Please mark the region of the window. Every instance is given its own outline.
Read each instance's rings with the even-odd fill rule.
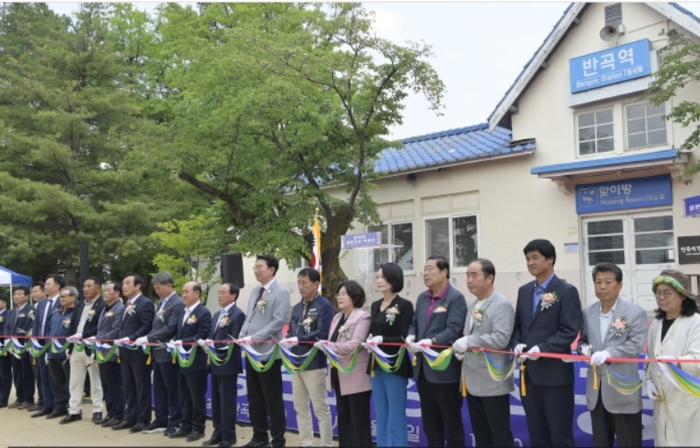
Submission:
[[[656,106],[648,102],[643,103],[626,106],[627,139],[627,149],[633,149],[644,148],[667,143],[667,137],[665,115],[665,108],[664,104]]]
[[[607,152],[611,152],[614,150],[613,119],[613,109],[606,109],[606,110],[584,113],[578,115],[578,141],[579,155],[588,155]]]
[[[395,223],[379,226],[369,226],[368,232],[381,232],[381,244],[388,244],[391,240],[391,244],[403,245],[392,249],[374,249],[374,271],[376,272],[382,264],[389,262],[397,263],[404,271],[411,271],[414,269],[413,254],[413,224],[409,222]]]
[[[457,268],[462,267],[466,267],[476,258],[478,258],[478,238],[477,219],[476,215],[443,218],[426,220],[426,257],[433,255],[440,255],[446,257],[449,261],[451,266]]]
[[[636,218],[634,222],[635,256],[636,264],[654,264],[671,263],[675,262],[674,242],[673,231],[673,220],[672,216],[658,216],[654,217]]]

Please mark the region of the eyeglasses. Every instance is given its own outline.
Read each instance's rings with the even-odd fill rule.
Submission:
[[[60,297],[63,298],[74,297],[70,294],[61,294]]]
[[[662,297],[666,299],[669,299],[672,295],[673,294],[671,290],[667,290],[663,291],[657,290],[655,293],[655,297],[658,298]]]
[[[348,296],[348,294],[346,292],[342,291],[343,292],[339,292],[335,294],[335,297],[341,297]]]

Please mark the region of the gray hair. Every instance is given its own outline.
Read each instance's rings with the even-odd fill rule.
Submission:
[[[166,271],[162,271],[155,275],[152,280],[152,283],[165,284],[169,284],[174,287],[174,280],[171,274],[172,273],[170,273]]]
[[[78,291],[75,287],[71,286],[67,286],[61,290],[61,292],[66,291],[68,291],[69,295],[76,297],[80,296]]]

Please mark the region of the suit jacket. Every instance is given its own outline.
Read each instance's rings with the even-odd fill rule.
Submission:
[[[91,318],[89,314],[83,328],[82,335],[83,339],[94,336],[96,335],[97,329],[98,317],[105,305],[104,299],[99,295],[95,300],[92,307],[94,313]],[[81,315],[86,304],[87,300],[81,300],[76,303],[69,330],[72,335],[78,333],[78,329]],[[89,357],[91,350],[87,347],[85,352]],[[68,352],[72,352],[72,346],[71,345]]]
[[[4,342],[6,338],[4,336],[4,329],[6,324],[6,320],[9,315],[9,311],[10,310],[6,309],[2,311],[0,311],[0,342]]]
[[[327,340],[329,337],[329,328],[334,315],[333,307],[329,301],[317,293],[313,300],[307,303],[303,299],[292,308],[291,316],[287,333],[287,337],[297,337],[298,341],[315,342],[321,340]],[[306,370],[325,369],[327,365],[327,359],[324,353],[319,351],[314,360],[309,363]],[[291,348],[291,352],[301,357],[313,349],[313,345],[309,343],[304,344],[299,344]],[[313,320],[308,326],[308,331],[304,324],[304,320],[310,318]]]
[[[508,299],[497,291],[495,289],[490,296],[483,301],[479,309],[483,317],[479,323],[474,318],[470,327],[470,317],[478,301],[476,301],[469,306],[465,323],[465,333],[468,337],[469,347],[477,347],[508,351],[515,317],[515,313],[513,307]],[[494,380],[489,373],[486,362],[486,355],[482,353],[475,354],[467,352],[463,361],[462,371],[467,385],[468,393],[480,397],[507,395],[514,389],[512,378],[501,381]],[[494,353],[489,353],[490,357],[500,365],[507,365],[512,357],[508,354]]]
[[[60,307],[60,298],[55,301],[52,308],[47,310],[49,304],[49,300],[48,298],[41,301],[35,305],[35,318],[32,327],[32,335],[37,336],[48,335],[49,331],[50,316],[55,308]],[[38,343],[43,346],[46,342],[45,338],[37,339]],[[46,315],[46,320],[44,323],[44,329],[40,328],[41,324],[44,319],[44,315]]]
[[[381,313],[380,308],[383,299],[377,300],[371,304],[370,330],[370,334],[374,336],[383,336],[383,342],[400,343],[404,343],[410,326],[413,320],[414,310],[411,302],[397,295],[388,306],[387,309],[397,306],[399,313],[392,324],[386,321],[385,314],[381,314],[381,318],[377,317]],[[408,378],[412,377],[413,371],[409,357],[405,354],[401,367],[394,373],[403,377]],[[396,346],[379,346],[383,351],[391,356],[399,352],[400,347]],[[370,373],[371,366],[368,365],[368,373]]]
[[[280,341],[283,337],[283,328],[289,314],[290,308],[290,296],[288,291],[276,280],[271,283],[261,300],[267,301],[264,310],[255,304],[257,297],[262,286],[260,284],[252,290],[246,315],[246,319],[240,336],[251,336],[253,340],[273,340]],[[250,346],[258,352],[266,352],[270,350],[273,344],[269,343],[255,343]]]
[[[167,301],[165,306],[158,306],[154,317],[151,330],[147,337],[149,343],[161,342],[165,343],[171,340],[176,334],[178,325],[178,321],[182,319],[184,309],[184,305],[181,297],[175,292]],[[172,357],[165,347],[158,347],[152,346],[151,351],[154,361],[161,363],[172,363]]]
[[[30,336],[31,334],[35,312],[34,307],[28,302],[19,309],[15,308],[7,313],[5,321],[4,334],[10,336]],[[19,341],[24,344],[27,339],[23,339]]]
[[[212,320],[212,327],[209,339],[216,341],[231,340],[229,339],[237,338],[241,331],[245,318],[244,312],[234,304],[229,309],[227,313],[228,322],[223,320],[218,327],[217,324],[218,320],[223,310],[216,312]],[[241,350],[239,344],[234,344],[232,354],[228,362],[221,366],[217,366],[212,363],[210,367],[212,375],[236,375],[242,372],[241,359]],[[214,343],[215,347],[219,350],[219,354],[223,359],[229,344],[223,343]]]
[[[426,319],[430,298],[427,291],[420,294],[417,299],[415,312],[412,324],[407,333],[415,335],[416,341],[433,338],[437,341],[437,345],[450,346],[462,335],[467,311],[467,305],[463,294],[448,283],[448,289],[444,297],[437,302],[428,322],[426,324]],[[426,379],[432,383],[460,383],[461,367],[461,362],[453,356],[448,367],[443,371],[432,370],[423,359],[423,355],[419,353],[417,357],[417,364],[414,368],[414,378],[417,380],[422,369]],[[445,349],[434,349],[439,352]],[[443,312],[437,311],[444,308]]]
[[[150,299],[141,294],[136,299],[135,306],[132,313],[124,312],[120,329],[117,339],[128,337],[130,341],[134,341],[138,338],[147,335],[151,329],[152,324],[155,313],[154,304]],[[120,349],[120,356],[122,360],[145,360],[147,357],[140,348],[136,350]],[[129,308],[126,304],[125,310]]]
[[[546,288],[545,293],[556,293],[557,299],[549,308],[544,309],[539,305],[533,317],[533,292],[537,281],[530,282],[519,288],[514,327],[511,339],[511,348],[520,343],[526,344],[526,350],[536,346],[543,352],[571,354],[571,345],[576,338],[582,325],[582,317],[581,304],[578,291],[574,286],[560,279],[555,274]],[[539,357],[541,358],[526,361],[526,374],[533,384],[540,386],[556,386],[574,383],[574,365],[557,359]]]
[[[602,343],[601,341],[600,314],[601,306],[600,302],[588,306],[583,312],[583,330],[577,347],[587,344],[591,345],[591,353],[603,350],[608,352],[613,358],[632,358],[637,359],[642,352],[647,338],[648,326],[646,313],[641,307],[618,298],[614,310],[612,322],[616,319],[625,319],[629,325],[629,329],[621,336],[614,335],[608,330]],[[607,383],[606,376],[606,368],[620,375],[631,376],[638,375],[639,364],[627,363],[615,363],[596,367],[591,365],[588,370],[587,378],[586,397],[589,410],[593,410],[597,404],[599,395],[602,397],[604,407],[611,413],[630,414],[639,412],[642,408],[641,388],[632,394],[626,395],[619,392]],[[594,390],[594,375],[592,370],[597,368],[598,372],[598,388]]]
[[[122,318],[124,313],[125,307],[120,299],[111,306],[106,306],[102,308],[97,320],[97,327],[95,337],[101,342],[111,342],[118,337],[122,322]],[[119,356],[113,356],[109,362],[116,362]]]
[[[183,322],[184,314],[178,321],[178,325],[175,339],[187,343],[194,343],[200,339],[207,339],[212,331],[212,318],[211,313],[202,303],[198,303],[186,320]],[[179,367],[180,371],[185,374],[207,372],[207,357],[203,350],[195,344],[191,345],[185,345],[185,349],[191,349],[196,350],[194,362],[187,368]]]
[[[347,319],[345,325],[348,328],[347,337],[339,334],[337,342],[331,343],[333,351],[338,355],[341,362],[345,363],[350,361],[352,353],[356,350],[360,343],[366,341],[369,333],[370,319],[370,315],[366,312],[358,308],[352,310]],[[338,377],[342,396],[364,392],[372,389],[370,380],[370,376],[366,372],[369,359],[369,354],[366,350],[360,349],[358,356],[358,361],[356,367],[348,374],[338,372]],[[344,312],[340,312],[335,315],[330,326],[329,335],[333,335]],[[332,391],[331,376],[329,373],[326,377],[326,387],[328,391]]]

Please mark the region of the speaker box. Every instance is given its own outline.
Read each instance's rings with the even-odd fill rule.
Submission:
[[[243,258],[241,253],[235,253],[233,254],[221,254],[220,262],[222,283],[232,283],[242,289],[244,285]]]

